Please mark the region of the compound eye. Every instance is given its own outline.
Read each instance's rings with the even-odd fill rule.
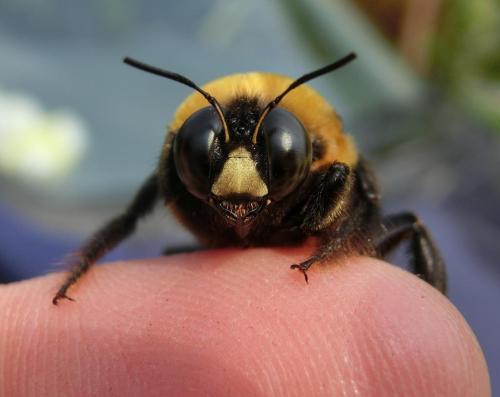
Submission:
[[[192,114],[183,124],[176,135],[173,144],[174,163],[179,177],[189,192],[199,198],[204,199],[209,195],[210,187],[211,156],[216,136],[220,134],[223,130],[222,124],[219,117],[216,112],[212,107],[205,107]]]
[[[265,118],[262,125],[262,130],[266,139],[269,164],[269,184],[270,196],[273,200],[277,201],[294,191],[297,187],[306,177],[309,171],[312,159],[311,141],[304,127],[298,119],[290,112],[282,108],[274,108]]]

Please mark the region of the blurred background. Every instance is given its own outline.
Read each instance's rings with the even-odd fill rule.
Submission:
[[[500,3],[496,0],[352,0],[253,0],[161,1],[115,0],[0,0],[0,282],[9,282],[48,273],[103,221],[121,210],[150,171],[155,167],[168,123],[178,105],[191,91],[186,87],[136,71],[120,63],[125,54],[186,75],[200,84],[229,73],[259,70],[297,76],[335,60],[350,51],[356,51],[360,58],[348,67],[311,83],[334,105],[343,118],[346,130],[354,135],[362,152],[370,159],[380,178],[387,212],[409,209],[416,211],[432,231],[448,264],[450,297],[473,327],[485,352],[495,392],[500,391],[500,312],[500,199]],[[129,239],[105,259],[148,257],[156,255],[162,248],[192,242],[192,237],[165,211],[160,209]]]

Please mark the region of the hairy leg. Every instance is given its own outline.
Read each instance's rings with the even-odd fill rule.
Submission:
[[[426,281],[445,294],[447,289],[447,282],[445,266],[437,247],[426,228],[422,225],[417,217],[412,213],[406,212],[385,217],[383,221],[384,227],[384,233],[377,239],[376,246],[380,256],[383,258],[391,251],[403,242],[408,241],[410,245],[409,251],[413,272],[422,277]]]
[[[153,208],[158,196],[158,187],[156,174],[152,174],[143,184],[130,204],[123,213],[111,220],[93,234],[90,238],[78,251],[76,257],[76,262],[71,270],[69,275],[56,294],[53,299],[53,304],[57,305],[58,301],[62,298],[72,300],[66,293],[69,287],[75,283],[95,262],[133,232],[139,219],[149,213]]]

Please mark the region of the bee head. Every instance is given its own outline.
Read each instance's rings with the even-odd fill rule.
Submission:
[[[233,90],[222,99],[224,107],[206,91],[183,76],[153,67],[128,58],[124,61],[135,67],[179,82],[193,88],[205,98],[209,106],[196,106],[192,109],[181,109],[185,113],[181,124],[175,126],[172,131],[174,135],[170,155],[172,155],[178,177],[188,192],[213,207],[229,224],[234,226],[240,235],[245,235],[253,222],[267,205],[280,201],[291,194],[304,182],[311,168],[312,156],[312,146],[310,134],[296,115],[279,104],[289,92],[311,79],[339,68],[356,57],[353,53],[334,63],[305,75],[291,82],[272,100],[263,101],[258,91],[253,95],[241,95]]]
[[[183,124],[175,135],[172,151],[178,176],[188,191],[200,199],[206,201],[231,223],[241,228],[251,223],[265,206],[282,199],[291,193],[303,182],[309,171],[312,157],[311,142],[303,125],[291,112],[278,107],[269,112],[263,121],[259,124],[259,119],[262,109],[256,98],[235,98],[223,112],[229,131],[229,140],[226,141],[222,122],[212,107],[205,107],[192,114]]]

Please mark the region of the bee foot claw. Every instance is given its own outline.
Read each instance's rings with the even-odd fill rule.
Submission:
[[[53,304],[57,306],[60,299],[66,299],[74,302],[76,300],[67,295],[63,292],[58,292],[54,297],[52,301]]]
[[[292,264],[290,267],[290,269],[296,269],[303,273],[306,283],[308,283],[308,277],[307,273],[308,267],[307,267],[302,264]]]

